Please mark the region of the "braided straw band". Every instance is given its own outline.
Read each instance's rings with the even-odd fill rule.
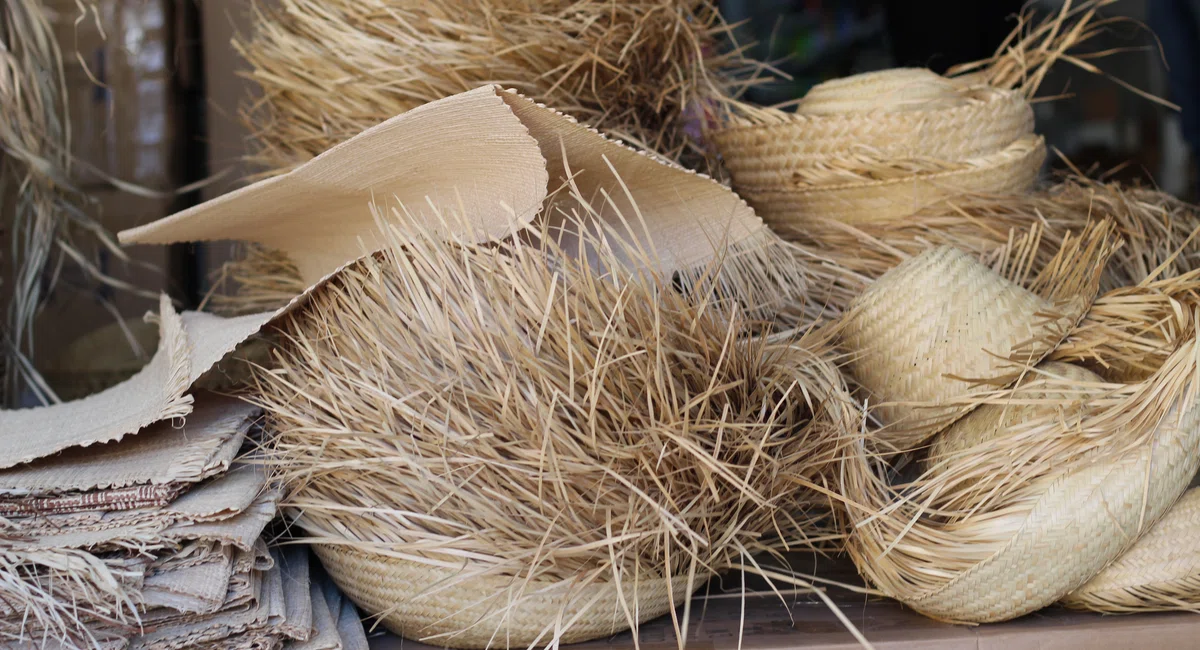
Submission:
[[[505,648],[580,642],[607,636],[629,629],[631,621],[639,624],[662,615],[691,596],[686,575],[668,580],[649,577],[619,585],[609,582],[578,586],[493,576],[464,577],[462,572],[361,551],[346,546],[317,544],[312,547],[338,586],[367,613],[378,614],[385,628],[404,637],[453,648]],[[704,585],[705,577],[693,577],[693,589]]]
[[[852,303],[844,321],[843,344],[852,355],[849,372],[876,405],[875,414],[885,426],[874,435],[877,442],[900,451],[916,447],[967,412],[962,398],[987,388],[983,383],[1006,385],[1016,379],[1018,370],[1036,362],[1055,347],[1086,309],[1085,300],[1068,301],[1059,307],[999,275],[959,249],[943,246],[915,256],[886,273]]]
[[[1025,136],[1001,151],[964,163],[960,169],[881,180],[872,180],[825,185],[791,186],[768,189],[739,187],[739,192],[756,210],[769,225],[778,228],[803,228],[808,214],[849,224],[864,224],[901,219],[935,203],[958,196],[973,194],[1021,194],[1029,190],[1037,180],[1046,153],[1044,141],[1040,136]]]
[[[1111,613],[1126,613],[1150,611],[1200,610],[1200,489],[1192,489],[1187,492],[1152,529],[1140,538],[1136,544],[1088,582],[1065,597],[1062,602],[1068,607]]]
[[[991,89],[977,99],[956,107],[930,111],[882,112],[819,115],[787,114],[769,123],[746,126],[735,126],[713,132],[709,136],[731,173],[736,189],[771,186],[783,178],[790,178],[794,170],[826,157],[839,155],[858,146],[867,146],[888,157],[924,157],[952,161],[979,157],[1001,151],[1023,136],[1033,133],[1034,119],[1030,105],[1019,92]]]
[[[996,622],[1015,618],[1052,604],[1097,574],[1124,551],[1178,499],[1200,465],[1200,409],[1191,403],[1181,417],[1177,401],[1148,442],[1113,458],[1081,463],[1058,475],[1029,486],[1030,493],[1039,495],[1028,510],[1021,508],[997,515],[1003,518],[1020,517],[1015,535],[988,557],[950,579],[942,587],[923,593],[899,593],[889,594],[931,617],[956,622]],[[983,521],[981,525],[1000,525],[998,521]]]

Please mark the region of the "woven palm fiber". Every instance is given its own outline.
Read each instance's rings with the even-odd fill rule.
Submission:
[[[1069,363],[1047,361],[1040,364],[1037,372],[1028,374],[1020,385],[1021,396],[1030,401],[1026,403],[1002,404],[983,404],[936,436],[930,448],[928,463],[933,464],[964,454],[987,443],[1018,424],[1047,412],[1059,413],[1066,421],[1077,421],[1087,396],[1098,391],[1096,385],[1103,384],[1103,379],[1094,372]],[[1079,384],[1080,387],[1063,388],[1062,383]],[[1048,382],[1046,377],[1051,377],[1056,381]],[[1044,401],[1054,402],[1047,406]]]
[[[1068,594],[1061,602],[1069,607],[1111,613],[1129,613],[1151,611],[1200,610],[1200,497],[1200,489],[1191,489],[1174,505],[1160,521],[1115,561],[1082,586]]]
[[[1083,295],[1056,305],[1000,275],[962,251],[945,245],[909,259],[880,278],[850,306],[844,322],[843,345],[852,353],[848,372],[866,392],[883,427],[875,436],[876,442],[901,451],[917,447],[964,413],[963,398],[986,389],[985,383],[1010,383],[1027,364],[1035,363],[1056,346],[1088,307]]]
[[[1081,462],[1048,480],[1035,482],[1025,488],[1030,505],[997,514],[997,518],[1021,521],[1017,533],[978,564],[958,574],[938,588],[921,593],[896,593],[890,594],[931,617],[958,622],[996,622],[1015,618],[1052,604],[1088,580],[1117,558],[1170,508],[1189,483],[1200,462],[1200,408],[1192,405],[1185,411],[1173,407],[1149,442],[1118,456]]]
[[[452,648],[531,647],[545,644],[554,638],[556,627],[565,630],[558,642],[573,643],[615,634],[628,628],[627,610],[639,624],[664,614],[672,607],[681,603],[705,583],[704,577],[696,577],[689,590],[688,576],[666,578],[645,576],[636,585],[601,582],[578,586],[502,577],[478,576],[466,578],[458,571],[360,551],[347,546],[317,544],[312,547],[341,590],[368,612],[380,612],[384,627],[407,638]]]
[[[1007,620],[1051,604],[1097,575],[1154,525],[1185,490],[1200,464],[1200,408],[1197,404],[1197,308],[1194,293],[1181,292],[1196,281],[1176,279],[1153,290],[1171,301],[1130,301],[1126,291],[1094,301],[1108,307],[1104,314],[1087,313],[1081,325],[1073,326],[1066,344],[1077,346],[1073,358],[1089,358],[1108,368],[1108,356],[1158,360],[1152,373],[1126,382],[1051,363],[1027,369],[1024,383],[975,396],[963,408],[978,406],[939,435],[953,440],[937,441],[921,477],[896,485],[889,484],[894,469],[865,449],[846,465],[847,528],[851,533],[846,546],[863,576],[881,592],[941,621],[980,623]],[[1101,345],[1119,332],[1145,331],[1144,323],[1155,323],[1154,332],[1139,345],[1160,339],[1153,353]]]
[[[842,179],[832,184],[815,185],[795,182],[782,182],[768,189],[762,187],[738,188],[739,192],[772,227],[781,232],[802,231],[812,215],[850,225],[869,224],[899,220],[933,204],[964,195],[1018,195],[1026,192],[1034,185],[1045,158],[1045,144],[1041,136],[1022,136],[1003,150],[977,158],[946,164],[935,161],[890,161],[872,158],[881,164],[880,171],[861,172],[859,181],[846,181],[843,174],[827,174]],[[943,169],[932,173],[906,173],[899,165]],[[870,178],[883,172],[888,178]]]
[[[851,112],[900,112],[912,110],[933,110],[961,105],[963,101],[954,82],[927,69],[917,68],[898,68],[860,74],[824,82],[811,89],[797,104],[797,112],[810,115],[840,114]]]
[[[985,88],[971,91],[973,96],[961,105],[937,111],[936,118],[920,111],[809,115],[795,112],[788,120],[774,123],[733,126],[712,133],[711,138],[739,189],[771,186],[783,179],[789,179],[795,170],[830,156],[839,155],[856,147],[867,147],[884,157],[923,157],[951,160],[973,158],[1000,151],[1022,136],[1033,132],[1034,120],[1031,106],[1020,92],[1008,90]]]

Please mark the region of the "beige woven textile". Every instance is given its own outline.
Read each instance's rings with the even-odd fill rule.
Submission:
[[[1127,613],[1153,611],[1200,610],[1200,489],[1194,488],[1184,494],[1162,519],[1118,559],[1062,600],[1069,607],[1112,613]]]
[[[630,627],[623,601],[638,624],[662,615],[691,596],[687,577],[646,579],[636,584],[599,583],[587,585],[544,584],[503,577],[475,576],[464,579],[460,572],[357,550],[349,546],[317,544],[312,547],[340,588],[367,611],[382,613],[382,625],[403,637],[452,648],[484,648],[494,639],[502,639],[510,647],[535,646],[551,642],[558,630],[564,630],[558,642],[569,643],[610,635]],[[570,589],[577,589],[583,596],[564,598]],[[699,576],[693,585],[698,589],[706,580]]]
[[[723,126],[709,135],[732,174],[734,188],[785,236],[803,239],[805,221],[816,219],[855,224],[897,220],[945,199],[966,194],[1008,194],[1026,192],[1035,182],[1046,155],[1044,141],[1034,134],[1033,111],[1022,93],[942,77],[928,70],[900,68],[856,75],[816,85],[798,104],[794,113],[732,105]]]
[[[1087,308],[1083,301],[1056,306],[1001,276],[966,253],[951,247],[940,247],[903,262],[870,286],[851,306],[846,316],[843,343],[852,352],[848,373],[869,393],[869,401],[884,427],[876,434],[879,442],[902,452],[920,445],[970,409],[964,398],[1015,380],[1018,371],[1039,360],[1056,346]]]

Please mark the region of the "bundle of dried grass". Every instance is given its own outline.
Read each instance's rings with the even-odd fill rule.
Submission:
[[[991,622],[1015,617],[1050,604],[1085,583],[1115,559],[1171,507],[1191,479],[1200,460],[1200,410],[1195,407],[1200,388],[1197,275],[1191,274],[1102,295],[1052,357],[1071,362],[1091,361],[1105,376],[1055,361],[1027,369],[1020,383],[973,393],[958,401],[967,416],[940,433],[919,477],[892,485],[894,471],[866,451],[846,466],[847,522],[852,532],[847,547],[863,575],[882,592],[936,618],[958,622]],[[1029,245],[1008,251],[1010,259],[1028,260]],[[1128,348],[1119,342],[1136,340],[1143,345]],[[905,394],[889,397],[905,402]]]
[[[284,172],[374,124],[425,103],[490,83],[514,88],[537,101],[563,111],[615,138],[707,170],[703,151],[687,132],[698,133],[698,124],[711,110],[707,99],[734,91],[734,75],[752,67],[736,45],[713,0],[639,0],[613,3],[594,0],[457,0],[433,3],[404,0],[335,1],[285,0],[278,9],[255,9],[253,34],[234,43],[254,68],[248,76],[262,87],[263,96],[244,113],[258,148],[252,157],[270,173]]]
[[[875,279],[904,260],[936,246],[950,245],[981,257],[992,256],[1012,243],[1013,233],[1041,229],[1040,247],[1032,255],[1033,268],[1043,268],[1057,252],[1068,234],[1081,232],[1091,223],[1111,219],[1125,244],[1117,250],[1102,279],[1101,289],[1108,290],[1135,285],[1149,279],[1174,277],[1200,266],[1200,209],[1156,190],[1129,187],[1072,174],[1055,184],[1035,192],[1011,195],[979,195],[961,196],[921,210],[901,220],[852,224],[815,215],[807,220],[803,231],[792,231],[790,238],[803,240],[801,245],[822,260],[820,272],[831,279],[814,298],[844,308]]]
[[[687,624],[673,609],[708,577],[756,552],[779,549],[784,536],[816,547],[824,543],[822,528],[808,518],[827,502],[820,489],[855,429],[855,414],[837,371],[806,338],[750,339],[739,307],[704,294],[680,295],[666,278],[629,268],[602,239],[585,236],[580,250],[562,250],[545,231],[537,243],[473,244],[463,238],[448,242],[426,227],[389,227],[390,247],[343,270],[280,324],[279,370],[259,372],[257,393],[274,435],[272,464],[288,489],[284,504],[346,592],[398,634],[456,647],[554,645],[609,634],[671,611],[678,631]],[[583,247],[593,250],[593,265],[578,262]]]

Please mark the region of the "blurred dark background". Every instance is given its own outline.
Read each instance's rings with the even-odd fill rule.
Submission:
[[[1187,199],[1197,200],[1196,168],[1187,141],[1196,146],[1198,123],[1196,96],[1200,89],[1200,0],[1121,0],[1103,8],[1103,15],[1126,17],[1084,48],[1088,51],[1119,50],[1096,62],[1108,75],[1182,106],[1182,114],[1142,98],[1104,77],[1059,64],[1038,92],[1041,96],[1069,95],[1061,99],[1036,104],[1037,128],[1051,146],[1085,172],[1106,173],[1121,180],[1152,185]],[[792,79],[759,86],[747,94],[749,101],[771,105],[801,96],[812,86],[827,79],[896,66],[920,66],[944,73],[950,66],[991,56],[1017,23],[1015,17],[1028,3],[1010,0],[720,0],[722,11],[730,23],[740,23],[739,40],[756,43],[752,51],[760,59],[772,62]],[[1027,5],[1042,15],[1062,9],[1063,0],[1034,0]],[[1049,165],[1062,169],[1067,164],[1052,153]]]

